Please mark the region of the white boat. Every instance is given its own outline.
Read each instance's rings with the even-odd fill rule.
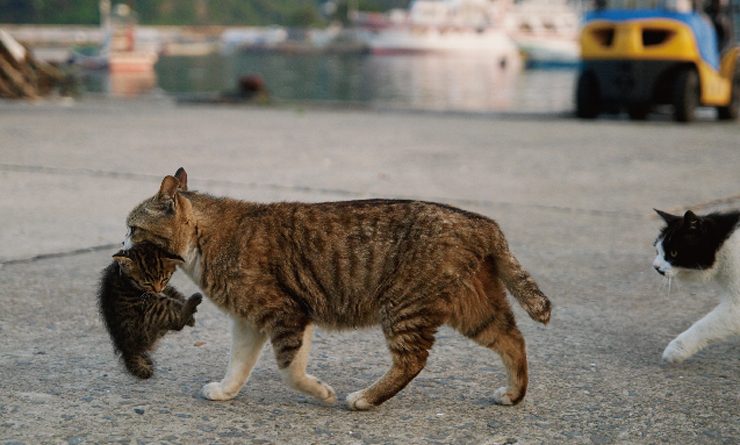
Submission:
[[[147,47],[142,44],[141,34],[137,29],[137,21],[135,13],[126,4],[120,3],[114,9],[113,14],[108,17],[103,16],[108,23],[104,22],[104,26],[108,29],[106,41],[103,48],[102,55],[107,57],[108,68],[110,72],[152,72],[158,59],[158,53],[154,46]]]
[[[101,19],[101,27],[104,35],[102,46],[96,54],[85,55],[77,53],[72,57],[76,64],[88,69],[107,69],[112,73],[146,73],[154,71],[154,66],[158,59],[157,39],[156,32],[151,36],[136,27],[136,15],[125,3],[117,4],[115,9],[111,10],[110,0],[101,0],[99,4]],[[146,41],[150,42],[148,45],[142,44]]]
[[[386,14],[355,13],[355,24],[364,32],[363,37],[371,52],[378,54],[413,53],[474,53],[497,57],[503,65],[519,65],[519,57],[516,45],[504,31],[503,20],[508,0],[415,0],[410,5],[408,10],[392,10]]]
[[[266,50],[273,49],[285,42],[288,38],[288,30],[279,26],[270,26],[268,27],[251,27],[231,28],[224,31],[221,35],[220,42],[221,52],[224,54],[230,54],[236,51],[259,49]]]
[[[578,42],[579,22],[579,10],[574,1],[564,0],[520,0],[513,4],[506,14],[504,21],[506,30],[516,43],[523,55],[528,66],[575,66],[579,60],[579,46]]]

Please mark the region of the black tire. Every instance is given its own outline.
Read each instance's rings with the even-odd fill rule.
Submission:
[[[629,116],[631,120],[641,121],[646,119],[651,110],[650,106],[644,105],[633,105],[628,107],[627,111]]]
[[[679,122],[690,122],[694,120],[696,107],[699,105],[699,79],[696,71],[690,68],[685,68],[678,72],[674,80],[672,95],[673,115],[674,119]]]
[[[597,117],[600,111],[600,95],[598,82],[596,77],[591,71],[583,71],[579,76],[576,89],[576,116],[583,119],[593,119]]]
[[[737,120],[740,113],[740,70],[736,70],[732,83],[731,100],[727,106],[723,106],[717,107],[718,120]]]

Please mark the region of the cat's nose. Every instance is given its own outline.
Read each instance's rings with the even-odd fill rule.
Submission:
[[[665,276],[665,272],[661,270],[659,266],[654,266],[654,269],[660,274],[664,276]]]

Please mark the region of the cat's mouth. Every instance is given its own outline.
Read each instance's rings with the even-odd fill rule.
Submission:
[[[661,265],[657,265],[653,265],[654,270],[662,276],[667,278],[669,279],[675,277],[677,273],[677,270],[676,270],[672,267],[665,268]]]

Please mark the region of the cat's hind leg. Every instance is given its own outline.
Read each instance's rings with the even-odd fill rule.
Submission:
[[[497,389],[494,393],[494,402],[503,405],[514,405],[520,402],[525,396],[528,383],[528,374],[525,342],[523,336],[516,326],[514,315],[506,298],[506,294],[502,286],[497,280],[485,276],[475,282],[461,296],[450,320],[450,324],[461,333],[481,345],[498,353],[507,371],[508,385]]]
[[[278,325],[273,331],[271,339],[277,362],[284,381],[292,388],[312,396],[327,404],[332,404],[336,402],[336,395],[332,387],[322,382],[314,376],[306,373],[306,369],[310,350],[313,328],[312,324],[307,324],[304,328],[290,327],[283,325]]]
[[[394,314],[383,321],[383,330],[387,344],[392,356],[392,366],[383,376],[369,387],[348,395],[346,401],[349,408],[353,410],[367,410],[379,405],[394,396],[416,377],[425,366],[429,352],[434,342],[437,329],[442,323],[443,316],[426,307],[409,305],[408,307],[397,309]]]
[[[740,334],[740,305],[729,301],[724,301],[669,343],[662,355],[663,361],[673,364],[681,363],[708,345],[726,338],[735,334]]]
[[[237,316],[232,316],[232,335],[231,358],[224,378],[219,382],[212,382],[205,385],[202,389],[202,395],[207,399],[220,401],[233,399],[247,381],[253,367],[257,361],[267,337],[258,331],[251,323]]]
[[[515,405],[522,401],[527,391],[528,376],[527,371],[527,354],[523,336],[517,327],[511,307],[506,300],[506,296],[502,288],[497,299],[494,289],[488,289],[488,297],[482,297],[487,294],[480,294],[480,299],[487,298],[485,302],[479,301],[479,307],[489,309],[482,311],[468,311],[468,316],[462,321],[460,317],[451,324],[462,334],[479,344],[498,353],[506,369],[508,385],[497,389],[493,395],[494,402],[500,405]]]
[[[502,405],[516,405],[523,399],[526,393],[528,382],[528,373],[526,351],[524,338],[514,323],[514,318],[512,312],[497,314],[481,322],[478,326],[474,327],[464,334],[478,343],[498,353],[506,369],[508,380],[508,385],[497,389],[493,396],[495,403]]]

